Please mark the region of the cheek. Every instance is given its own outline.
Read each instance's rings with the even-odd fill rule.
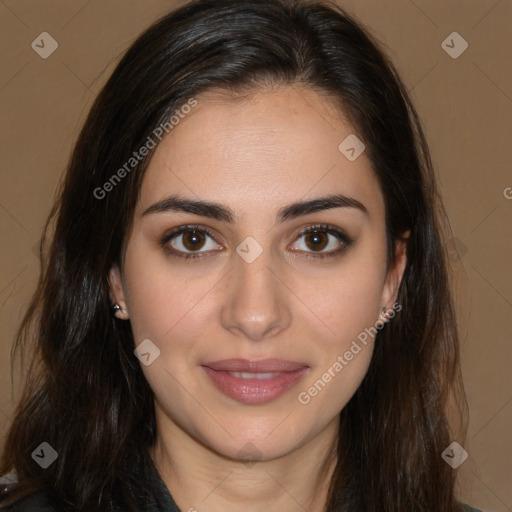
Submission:
[[[161,340],[165,334],[172,326],[173,318],[169,318],[169,311],[175,311],[180,302],[174,291],[164,279],[158,279],[154,272],[149,272],[149,268],[138,266],[136,270],[131,271],[127,264],[127,275],[131,276],[126,282],[126,300],[132,328],[136,342],[148,337],[153,340]]]
[[[385,261],[377,251],[367,257],[356,254],[351,258],[336,267],[329,275],[313,281],[308,280],[297,284],[300,296],[308,298],[304,301],[315,315],[310,315],[314,321],[309,324],[318,330],[318,335],[330,352],[334,349],[341,349],[367,327],[374,326],[378,318],[381,307],[382,286],[385,272]]]
[[[167,411],[172,411],[173,419],[183,425],[188,424],[187,430],[196,431],[188,419],[205,412],[188,394],[183,392],[183,383],[189,382],[191,370],[197,371],[196,362],[201,354],[195,341],[200,339],[204,331],[204,324],[211,322],[211,311],[206,309],[208,301],[204,298],[215,282],[206,276],[192,280],[190,275],[172,275],[169,264],[154,255],[133,250],[127,258],[125,266],[127,277],[125,283],[126,299],[136,345],[149,338],[160,350],[158,357],[149,366],[141,365],[142,370],[155,396]],[[193,395],[200,396],[200,392]]]
[[[183,285],[178,274],[174,279],[169,279],[168,271],[165,267],[165,261],[157,252],[148,248],[148,241],[140,234],[130,240],[126,252],[124,273],[125,277],[124,287],[126,300],[133,332],[136,342],[140,338],[161,339],[172,326],[174,318],[169,316],[170,311],[178,314],[181,304],[179,290],[183,289]]]
[[[316,280],[314,286],[310,286],[308,294],[311,310],[319,313],[310,316],[314,321],[307,321],[305,328],[309,330],[309,338],[316,341],[315,346],[318,358],[309,378],[299,391],[298,402],[322,421],[328,421],[347,404],[361,383],[368,369],[372,357],[375,328],[379,316],[383,280],[385,272],[385,259],[381,250],[359,252],[339,266],[332,273],[329,279]],[[308,288],[304,286],[301,293],[305,294]]]
[[[181,350],[187,351],[187,359],[193,355],[191,351],[192,340],[198,339],[205,324],[211,324],[212,309],[208,307],[209,297],[219,276],[212,273],[199,272],[195,273],[179,271],[179,266],[171,264],[166,257],[151,251],[143,250],[142,246],[134,244],[131,251],[127,253],[125,265],[125,295],[134,337],[137,344],[148,337],[161,349],[161,355],[175,361],[172,356]]]

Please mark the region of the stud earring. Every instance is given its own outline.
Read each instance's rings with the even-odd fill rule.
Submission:
[[[119,304],[115,303],[115,304],[111,306],[111,315],[115,317],[117,312],[121,311],[125,312],[125,309],[120,306]]]

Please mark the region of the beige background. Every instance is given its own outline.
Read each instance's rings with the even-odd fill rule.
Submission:
[[[492,512],[512,511],[512,444],[510,438],[512,419],[511,345],[512,287],[511,255],[512,247],[512,74],[511,61],[512,1],[504,0],[348,0],[340,3],[359,18],[384,44],[401,73],[424,122],[452,228],[452,262],[457,284],[457,306],[462,336],[462,362],[470,413],[468,437],[465,447],[470,456],[460,469],[460,491],[462,500]],[[2,167],[0,195],[0,225],[2,244],[0,263],[0,436],[4,436],[20,386],[11,386],[9,358],[15,327],[34,287],[38,271],[38,260],[34,249],[72,145],[91,102],[107,78],[119,56],[142,30],[158,17],[181,2],[161,0],[48,0],[1,0],[0,10],[3,63],[0,70],[1,140]],[[59,43],[56,51],[44,60],[30,46],[42,32],[47,32]],[[455,60],[444,51],[441,43],[456,30],[470,46]]]

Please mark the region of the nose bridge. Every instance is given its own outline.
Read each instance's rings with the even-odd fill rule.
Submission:
[[[276,278],[270,248],[264,248],[254,240],[247,237],[237,248],[237,253],[233,259],[234,267],[229,279],[227,296],[222,309],[222,323],[225,328],[240,333],[253,340],[259,340],[288,326],[290,321],[290,313],[281,281]]]

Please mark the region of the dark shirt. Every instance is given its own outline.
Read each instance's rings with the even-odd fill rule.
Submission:
[[[154,502],[148,505],[142,512],[188,512],[186,511],[180,511],[173,499],[167,487],[161,478],[156,468],[151,468],[154,470],[154,474],[157,484],[157,492],[154,498]],[[7,508],[2,507],[0,497],[0,509],[10,512],[58,512],[60,509],[52,505],[49,497],[42,492],[40,492],[30,497],[26,498],[18,503]],[[482,511],[461,503],[461,512],[484,512]]]
[[[166,485],[161,478],[155,466],[151,466],[151,478],[155,481],[157,491],[153,497],[153,501],[139,511],[141,512],[182,512],[175,503]],[[8,507],[2,507],[2,499],[0,495],[0,510],[5,510],[9,512],[60,512],[61,508],[53,503],[51,498],[45,492],[41,491],[22,500]],[[125,508],[121,505],[117,510],[120,512],[125,512]]]

